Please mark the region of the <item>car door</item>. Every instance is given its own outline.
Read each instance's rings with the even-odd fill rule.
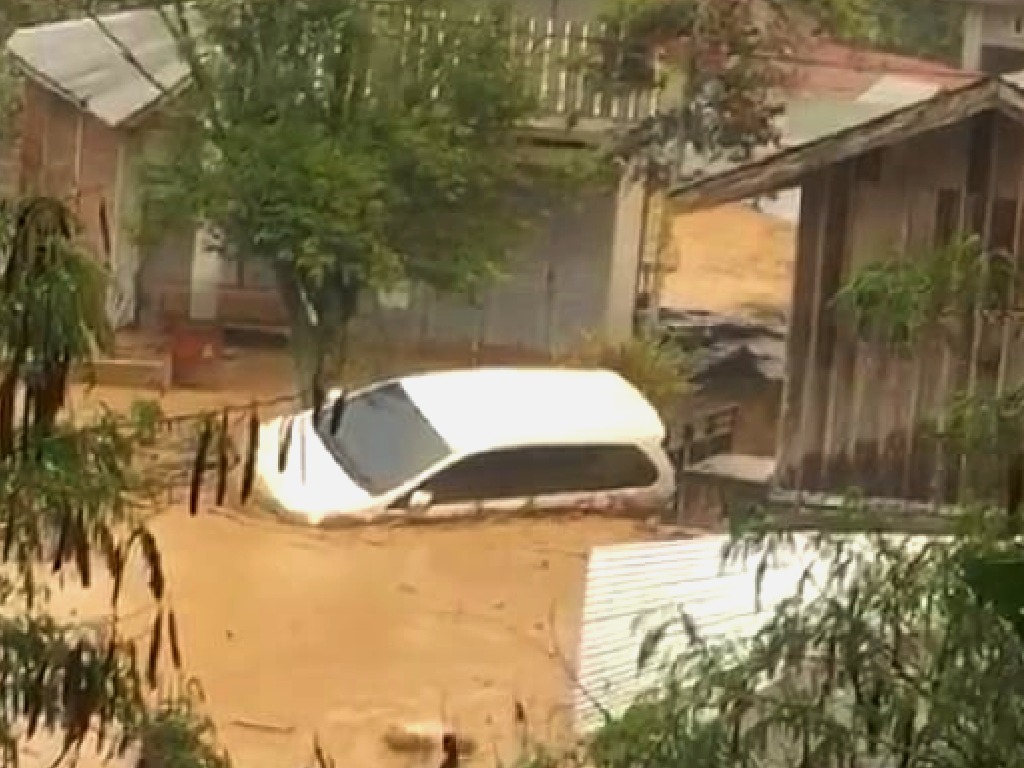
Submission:
[[[657,469],[641,450],[631,445],[584,445],[531,446],[495,450],[466,457],[443,469],[421,483],[417,489],[393,506],[407,508],[416,490],[430,496],[429,515],[443,517],[475,512],[518,511],[530,508],[544,509],[581,507],[600,508],[609,506],[658,480]]]

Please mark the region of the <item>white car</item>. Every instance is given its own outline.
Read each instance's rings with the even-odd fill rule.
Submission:
[[[341,393],[332,394],[315,425],[313,411],[271,421],[261,426],[257,464],[258,495],[278,511],[314,525],[404,515],[451,517],[466,513],[512,511],[527,508],[645,507],[665,503],[674,489],[674,470],[662,446],[666,430],[654,407],[620,375],[605,370],[485,368],[415,375],[381,382],[348,394],[339,415],[335,405]]]

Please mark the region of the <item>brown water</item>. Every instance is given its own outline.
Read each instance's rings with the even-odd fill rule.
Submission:
[[[153,523],[167,566],[171,602],[175,606],[188,672],[199,677],[220,738],[240,768],[297,768],[308,764],[314,733],[342,766],[366,768],[438,764],[387,753],[380,740],[390,725],[443,720],[482,746],[474,764],[494,766],[494,749],[507,753],[518,741],[513,716],[515,701],[524,703],[534,736],[562,735],[570,721],[571,677],[582,604],[587,553],[592,546],[637,539],[646,536],[634,523],[602,519],[455,524],[446,526],[317,532],[237,514],[205,512],[193,519],[183,509],[170,509]],[[166,414],[179,414],[274,396],[292,388],[288,362],[283,353],[248,351],[226,365],[224,387],[218,392],[171,391],[160,399]],[[86,392],[78,389],[73,400],[77,417],[87,419],[98,403],[122,411],[143,392],[102,388]],[[152,609],[139,578],[127,586],[123,603],[124,627],[141,635],[147,631]],[[110,593],[100,583],[86,595],[72,590],[58,598],[60,607],[86,617],[104,612]]]
[[[211,513],[190,519],[184,511],[171,510],[153,525],[166,560],[172,600],[177,613],[186,665],[200,680],[222,741],[243,768],[276,768],[306,765],[315,733],[342,766],[434,765],[388,753],[380,739],[389,726],[411,722],[444,720],[482,745],[475,764],[493,765],[494,750],[507,753],[517,741],[512,711],[516,700],[525,704],[535,736],[560,737],[570,722],[571,674],[583,594],[586,554],[591,546],[642,537],[634,523],[597,519],[461,524],[451,526],[314,532],[264,521]],[[124,607],[130,629],[142,632],[147,626],[140,584],[134,584]],[[88,613],[99,609],[105,596],[101,586],[88,595],[63,598]]]

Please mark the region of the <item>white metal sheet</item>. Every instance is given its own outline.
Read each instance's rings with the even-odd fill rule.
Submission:
[[[621,715],[640,694],[657,688],[664,673],[656,655],[650,667],[638,669],[638,652],[645,636],[666,619],[685,611],[706,640],[734,640],[751,636],[763,626],[781,600],[795,596],[801,578],[809,571],[812,576],[803,593],[810,600],[828,568],[806,536],[794,536],[794,547],[779,550],[771,559],[758,595],[756,574],[762,558],[758,553],[738,562],[722,562],[727,536],[709,536],[690,540],[608,546],[594,549],[589,558],[578,659],[575,711],[577,729],[584,734],[602,724],[603,714]],[[662,642],[661,658],[667,660],[684,647],[687,637],[681,627],[668,633]],[[867,543],[864,537],[852,537],[850,544]]]
[[[79,19],[24,28],[16,32],[7,43],[8,50],[34,80],[71,100],[110,127],[118,127],[161,99],[165,92],[173,92],[185,82],[189,75],[188,67],[179,55],[176,42],[157,11],[142,9],[101,16],[102,26],[89,19]],[[130,61],[120,47],[128,51],[138,66]]]

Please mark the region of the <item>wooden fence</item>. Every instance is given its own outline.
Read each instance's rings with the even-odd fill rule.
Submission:
[[[655,114],[659,105],[659,88],[628,89],[610,84],[599,77],[596,65],[605,53],[625,50],[623,40],[613,34],[605,23],[555,19],[551,17],[516,16],[491,27],[501,34],[507,34],[510,49],[518,54],[520,65],[525,69],[527,85],[531,96],[537,100],[539,113],[542,117],[621,124],[633,123]],[[458,55],[458,30],[469,25],[487,24],[482,16],[455,18],[442,11],[413,11],[410,7],[383,0],[371,0],[381,34],[398,40],[402,64],[420,70],[428,53],[441,50],[456,59]],[[369,90],[374,87],[372,73],[368,73],[365,87]]]

